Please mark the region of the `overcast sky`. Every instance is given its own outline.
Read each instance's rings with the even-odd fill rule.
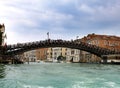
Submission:
[[[92,33],[100,34],[113,35],[120,36],[120,0],[0,0],[0,24],[4,23],[6,28],[7,39],[7,43],[10,44],[21,42],[27,42],[41,40],[47,39],[47,32],[49,32],[51,40],[52,39],[61,39],[68,40],[75,39],[77,35],[80,38]]]

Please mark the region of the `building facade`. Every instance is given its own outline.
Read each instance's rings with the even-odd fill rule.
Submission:
[[[50,61],[58,60],[57,59],[59,56],[63,56],[66,61],[69,62],[70,62],[71,59],[73,59],[73,62],[79,62],[80,60],[80,50],[68,48],[59,47],[55,47],[53,48],[48,48],[47,55],[47,59]]]
[[[66,61],[68,62],[72,60],[74,62],[79,62],[80,60],[80,50],[76,49],[67,48],[67,50]]]
[[[120,47],[120,37],[109,35],[99,35],[92,33],[94,34],[88,34],[88,35],[81,39],[80,40],[80,41],[85,42],[89,44],[95,45],[101,47],[113,50],[119,51]]]
[[[36,50],[30,50],[32,51],[25,52],[24,55],[24,60],[26,61],[35,62],[37,60],[36,55]]]
[[[60,56],[62,56],[66,58],[67,50],[66,48],[60,47],[56,47],[52,48],[48,48],[47,55],[47,59],[50,61],[58,60],[56,59]]]
[[[47,54],[48,48],[39,48],[41,49],[37,49],[36,52],[36,56],[37,60],[44,60],[44,62],[47,58]]]
[[[86,43],[94,45],[105,48],[117,51],[120,51],[120,37],[115,36],[111,35],[100,35],[96,34],[92,33],[94,34],[89,34],[86,36],[85,36],[81,39],[74,40],[77,42],[81,42],[81,41]],[[81,56],[81,62],[100,62],[101,59],[95,55],[92,54],[88,52],[82,51]]]
[[[0,24],[0,45],[4,46],[5,44],[6,35],[5,32],[5,25],[4,24]]]
[[[52,53],[52,48],[48,48],[47,53],[47,60],[49,61],[53,61],[53,56],[52,58],[53,51]]]

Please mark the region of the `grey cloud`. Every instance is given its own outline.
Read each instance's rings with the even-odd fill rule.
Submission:
[[[9,44],[12,40],[12,39],[16,42],[19,40],[19,36],[22,36],[20,40],[21,41],[26,41],[28,40],[23,38],[27,35],[25,34],[28,33],[28,39],[29,41],[31,37],[31,40],[38,39],[37,37],[41,37],[42,39],[46,38],[46,34],[48,31],[52,33],[53,33],[52,38],[57,38],[58,34],[60,36],[58,37],[63,36],[62,38],[74,38],[74,36],[78,35],[82,34],[81,35],[94,32],[97,33],[102,33],[99,31],[103,31],[106,33],[113,33],[115,34],[115,32],[112,32],[112,28],[113,29],[117,31],[116,35],[117,33],[118,35],[120,20],[120,1],[118,0],[106,0],[102,1],[98,0],[50,0],[52,1],[46,0],[23,0],[25,1],[19,0],[3,0],[1,1],[0,2],[0,11],[1,9],[0,18],[1,16],[0,20],[5,23],[7,29],[6,29],[8,33],[7,33],[9,37]],[[111,32],[107,32],[107,31],[111,31]],[[39,35],[42,34],[42,36]],[[11,36],[12,34],[12,38]]]

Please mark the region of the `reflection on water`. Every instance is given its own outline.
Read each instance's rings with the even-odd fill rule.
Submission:
[[[5,65],[0,64],[0,78],[4,78],[5,76]]]

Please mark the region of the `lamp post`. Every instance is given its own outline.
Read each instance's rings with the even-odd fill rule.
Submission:
[[[49,41],[49,32],[47,32],[47,35]]]
[[[76,39],[80,38],[78,37],[80,36],[76,36]]]

